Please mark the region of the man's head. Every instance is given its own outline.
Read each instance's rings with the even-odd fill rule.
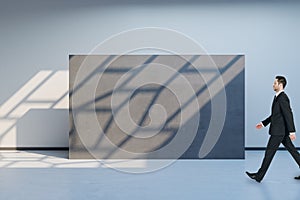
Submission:
[[[287,83],[286,78],[283,76],[277,76],[276,75],[275,80],[273,84],[273,88],[275,92],[278,92],[284,89]]]

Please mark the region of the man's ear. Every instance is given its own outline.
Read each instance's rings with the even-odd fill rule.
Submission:
[[[280,84],[283,90],[283,84],[281,83],[277,84],[280,86]]]

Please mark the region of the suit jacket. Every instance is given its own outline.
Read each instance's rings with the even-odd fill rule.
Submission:
[[[289,135],[290,132],[296,132],[293,118],[293,114],[290,106],[290,102],[288,96],[283,92],[281,92],[278,96],[274,98],[272,105],[271,115],[269,117],[262,121],[263,125],[266,126],[270,123],[269,134],[272,135]]]

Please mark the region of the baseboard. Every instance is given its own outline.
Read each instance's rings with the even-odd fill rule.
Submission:
[[[35,150],[54,151],[68,151],[69,149],[69,147],[0,147],[0,151],[3,150]],[[266,150],[266,147],[245,147],[245,150],[248,151],[262,151]],[[283,147],[281,147],[277,150],[287,150]],[[296,148],[299,152],[300,148],[300,147],[296,147]]]
[[[262,151],[266,150],[266,147],[245,147],[245,150],[248,151]],[[278,151],[279,150],[285,150],[287,149],[283,147],[279,147]],[[300,147],[296,147],[296,148],[299,152],[300,148]]]
[[[41,150],[46,151],[64,151],[69,150],[69,147],[0,147],[0,150],[23,150],[25,151],[36,150],[43,151]]]

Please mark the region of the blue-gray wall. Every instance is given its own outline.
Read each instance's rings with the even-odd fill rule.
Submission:
[[[296,1],[225,1],[220,0],[206,1],[167,1],[163,3],[157,0],[151,1],[97,1],[93,0],[83,1],[78,0],[68,1],[39,1],[35,0],[19,1],[14,0],[6,1],[0,0],[0,53],[1,57],[0,70],[0,106],[6,102],[40,71],[50,70],[53,74],[60,70],[68,70],[68,54],[74,54],[87,53],[96,45],[113,34],[133,28],[152,27],[162,27],[177,30],[191,37],[201,44],[210,54],[245,54],[246,64],[246,147],[258,147],[265,146],[267,137],[267,129],[259,131],[255,130],[255,124],[269,114],[271,101],[273,97],[272,85],[275,74],[285,74],[288,79],[287,93],[290,97],[295,117],[296,128],[300,129],[299,119],[300,113],[300,95],[297,88],[298,83],[299,51],[300,41],[298,37],[300,33],[300,4]],[[67,146],[68,124],[68,111],[64,109],[57,111],[48,108],[49,113],[33,115],[28,114],[21,124],[22,130],[26,130],[24,140],[19,140],[15,145],[24,146],[28,145],[37,146]],[[45,119],[43,123],[35,124],[33,119],[40,115]],[[26,141],[31,137],[37,138],[41,136],[41,140]],[[44,134],[40,135],[42,130],[47,130],[47,133],[56,132],[52,134]],[[10,118],[5,116],[1,118],[2,123]],[[300,147],[300,133],[296,143]],[[7,145],[2,143],[1,146],[9,146],[9,141]],[[57,124],[50,123],[54,119]],[[58,83],[55,87],[61,87]],[[16,131],[20,131],[17,126]]]

